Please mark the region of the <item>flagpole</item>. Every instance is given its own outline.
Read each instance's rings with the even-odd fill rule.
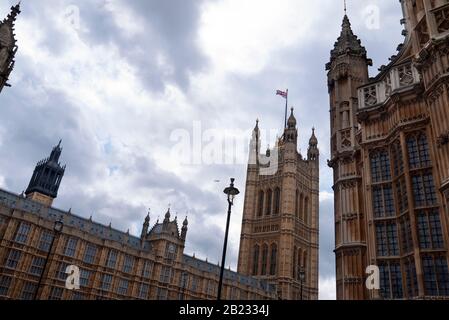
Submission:
[[[288,89],[286,89],[286,99],[285,114],[285,119],[284,128],[287,128],[287,119],[288,103]]]

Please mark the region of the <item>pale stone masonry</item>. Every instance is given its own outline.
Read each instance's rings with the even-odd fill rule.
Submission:
[[[367,56],[367,52],[353,32],[348,17],[344,16],[341,34],[331,52],[331,59],[327,65],[330,102],[331,134],[331,158],[328,164],[334,171],[336,281],[337,299],[447,299],[449,295],[448,249],[449,239],[448,218],[449,142],[449,0],[401,0],[405,41],[398,48],[398,52],[390,58],[390,63],[380,68],[380,73],[375,78],[368,78],[368,67],[373,63]],[[380,291],[366,289],[366,268],[370,265],[378,266],[380,273]]]
[[[280,299],[291,300],[308,299],[313,300],[318,298],[319,194],[319,151],[317,147],[318,143],[314,130],[310,139],[306,158],[298,152],[298,136],[297,123],[292,110],[282,136],[277,142],[275,149],[266,151],[266,156],[276,155],[270,166],[277,166],[274,172],[266,172],[266,166],[259,161],[261,152],[259,123],[255,127],[250,147],[251,152],[247,172],[242,225],[238,265],[238,272],[250,276],[265,280],[276,286]],[[300,277],[301,271],[305,275],[302,284]]]

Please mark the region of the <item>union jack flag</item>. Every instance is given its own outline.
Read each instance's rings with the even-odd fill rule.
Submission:
[[[276,95],[279,95],[286,99],[287,99],[288,95],[288,93],[280,90],[277,90]]]

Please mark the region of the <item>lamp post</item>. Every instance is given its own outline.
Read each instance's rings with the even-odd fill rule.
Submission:
[[[301,267],[299,272],[300,284],[300,300],[303,300],[303,285],[305,278],[305,272],[304,267]]]
[[[234,183],[235,179],[231,177],[230,181],[231,180],[230,186],[224,189],[224,192],[227,196],[228,205],[227,222],[226,226],[224,243],[223,250],[222,260],[218,290],[217,301],[221,300],[221,295],[223,283],[224,269],[225,264],[227,247],[229,228],[231,212],[231,210],[235,196],[239,194],[240,193],[238,189],[234,187]]]
[[[53,235],[47,255],[45,261],[42,272],[39,279],[36,290],[35,291],[34,300],[37,300],[41,285],[47,266],[51,252],[52,252],[56,236],[57,235],[59,235],[62,231],[63,227],[63,223],[61,220],[57,220],[54,224],[53,231],[54,231]]]

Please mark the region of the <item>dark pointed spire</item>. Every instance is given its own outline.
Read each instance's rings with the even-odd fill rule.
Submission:
[[[315,127],[313,127],[312,130],[312,135],[309,141],[309,146],[317,146],[318,144],[318,140],[315,134]]]
[[[345,54],[359,55],[365,57],[367,53],[365,48],[361,45],[361,41],[353,32],[349,18],[346,13],[343,18],[341,34],[335,43],[334,48],[331,52],[331,62],[335,60],[338,57]]]
[[[59,159],[62,149],[60,143],[55,147],[54,147],[49,158],[39,161],[35,168],[33,175],[31,179],[28,187],[26,191],[27,196],[33,193],[39,193],[48,196],[52,198],[56,198],[61,181],[63,176],[65,172],[65,166],[63,167],[58,163]]]
[[[170,207],[169,207],[165,215],[165,219],[164,219],[163,223],[169,223],[170,221],[170,215],[171,217],[170,211]]]
[[[296,120],[296,119],[294,115],[294,109],[292,106],[291,111],[291,113],[289,118],[287,122],[287,127],[288,129],[292,129],[296,128],[297,121]]]
[[[11,11],[3,22],[6,23],[11,24],[9,25],[13,26],[17,16],[18,15],[21,13],[20,6],[21,2],[20,2],[14,6],[11,7]]]

